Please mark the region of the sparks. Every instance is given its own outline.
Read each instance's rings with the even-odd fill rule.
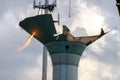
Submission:
[[[27,47],[28,47],[33,38],[35,34],[34,32],[29,38],[25,44],[16,51],[22,51]]]

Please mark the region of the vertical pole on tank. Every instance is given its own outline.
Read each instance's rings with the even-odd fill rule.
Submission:
[[[43,60],[42,65],[42,80],[47,80],[47,49],[44,45],[43,50],[43,59],[42,62]]]
[[[42,70],[42,80],[47,80],[47,49],[44,45],[43,50],[43,57]],[[48,5],[48,0],[45,0],[45,6],[47,7]],[[48,10],[46,7],[45,12],[45,14],[48,14]]]

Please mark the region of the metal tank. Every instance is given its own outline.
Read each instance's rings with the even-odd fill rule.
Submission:
[[[78,67],[80,59],[81,56],[86,46],[87,45],[85,45],[81,43],[75,42],[60,41],[58,42],[53,42],[46,44],[46,46],[50,54],[53,66],[53,80],[78,80]]]

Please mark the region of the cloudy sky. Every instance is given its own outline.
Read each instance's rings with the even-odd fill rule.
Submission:
[[[79,64],[79,72],[78,74],[79,80],[119,80],[120,78],[120,68],[119,70],[120,64],[120,26],[119,28],[120,23],[120,19],[119,15],[117,11],[116,4],[115,0],[70,0],[72,1],[71,8],[71,16],[69,19],[68,14],[68,9],[69,5],[68,4],[69,0],[58,0],[57,3],[57,7],[53,13],[54,19],[57,19],[57,14],[60,13],[61,19],[60,21],[62,26],[64,24],[68,26],[74,36],[83,36],[90,35],[99,34],[100,30],[100,28],[104,28],[105,31],[112,31],[86,48],[82,56],[81,55],[81,60]],[[29,36],[29,34],[20,28],[18,24],[22,20],[27,17],[36,15],[37,14],[37,10],[33,10],[32,5],[33,0],[0,0],[0,31],[0,80],[41,80],[42,60],[43,45],[35,39],[34,39],[28,47],[22,51],[20,52],[16,50],[23,45],[27,40]],[[52,80],[52,65],[49,57],[48,72],[48,80]],[[56,26],[57,32],[60,33],[61,31],[61,26]],[[37,3],[40,0],[36,0]]]

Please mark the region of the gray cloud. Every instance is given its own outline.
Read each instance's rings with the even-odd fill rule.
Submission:
[[[10,10],[14,9],[18,11],[21,9],[23,10],[23,9],[28,7],[26,6],[32,3],[32,0],[25,0],[23,1],[19,0],[21,1],[11,0],[12,1],[5,0],[1,0],[0,3],[1,4],[0,13],[4,13],[6,10]],[[21,8],[21,6],[22,6],[22,7]]]
[[[96,57],[96,59],[103,63],[107,64],[118,65],[120,64],[118,64],[120,61],[119,56],[120,58],[119,51],[120,53],[119,47],[120,49],[119,39],[117,38],[120,38],[119,33],[117,33],[113,34],[112,31],[110,34],[106,35],[105,39],[106,43],[107,44],[102,44],[102,46],[100,42],[100,44],[98,43],[100,49],[101,47],[102,52],[98,52],[96,55],[94,51],[91,52],[94,57]]]

